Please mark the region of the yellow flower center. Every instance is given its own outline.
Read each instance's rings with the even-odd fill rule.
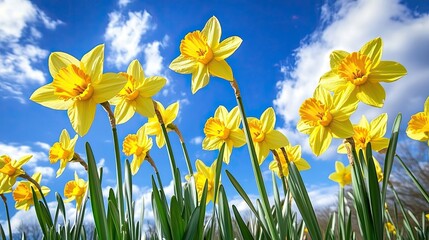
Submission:
[[[354,129],[354,136],[353,136],[356,146],[357,149],[365,149],[367,144],[371,140],[368,129],[358,126],[356,126],[352,129]]]
[[[314,98],[310,98],[306,100],[305,100],[301,107],[300,106],[299,113],[300,115],[302,120],[308,125],[313,126],[320,126],[320,125],[325,127],[329,125],[331,122],[333,117],[329,110],[331,110],[321,102],[318,100]]]
[[[9,176],[13,176],[16,171],[16,168],[13,167],[11,163],[11,160],[9,156],[4,155],[0,157],[0,162],[2,162],[4,166],[1,168],[0,169],[0,173],[1,173],[5,174]]]
[[[21,201],[27,201],[31,203],[33,202],[32,199],[32,193],[29,187],[29,185],[23,183],[19,183],[15,190],[13,192],[13,196],[14,200],[18,202]]]
[[[207,38],[199,31],[193,31],[195,32],[188,33],[185,37],[181,42],[180,47],[180,51],[183,56],[196,60],[204,64],[208,64],[213,58],[214,57],[212,49],[211,49],[207,43]]]
[[[91,84],[91,80],[89,76],[81,69],[75,65],[71,64],[71,65],[61,69],[54,78],[52,85],[54,88],[54,94],[58,96],[60,99],[67,100],[71,99],[76,100],[80,100],[84,101],[89,99],[92,97],[94,90]]]
[[[71,196],[79,197],[77,196],[82,196],[85,192],[86,188],[84,187],[79,186],[79,184],[74,181],[69,181],[68,183],[67,181],[64,191],[64,195],[68,198],[73,197]]]
[[[66,161],[70,160],[71,155],[71,151],[68,150],[63,148],[61,144],[58,142],[56,142],[50,149],[49,153],[49,157],[50,163],[54,163],[61,159]]]
[[[425,137],[429,137],[429,118],[423,111],[412,116],[410,121],[408,125],[409,129],[417,133],[423,133],[427,136]]]
[[[358,52],[353,52],[344,59],[343,59],[338,68],[338,72],[341,77],[348,80],[352,83],[357,86],[364,84],[367,80],[370,72],[372,62],[370,58],[365,55],[363,55]]]
[[[138,145],[138,136],[135,134],[130,134],[124,139],[123,146],[123,151],[125,154],[125,155],[129,156],[133,154],[134,154],[137,156],[138,156],[142,153],[144,149],[143,147]]]
[[[346,171],[343,175],[343,180],[342,178],[343,184],[343,186],[351,184],[352,180],[351,172],[350,171]]]
[[[252,136],[252,140],[255,142],[262,142],[265,138],[265,133],[262,129],[262,123],[260,120],[256,119],[253,119],[248,122],[249,128],[250,131]]]
[[[227,139],[229,137],[230,129],[226,128],[225,125],[220,119],[216,118],[209,118],[206,123],[204,129],[204,133],[205,133],[207,137],[217,137],[223,140]]]
[[[135,80],[132,76],[126,73],[120,73],[120,75],[121,75],[128,79],[128,80],[126,84],[122,90],[118,93],[119,96],[124,97],[129,101],[131,101],[135,99],[139,96],[139,91],[136,90],[134,86]]]

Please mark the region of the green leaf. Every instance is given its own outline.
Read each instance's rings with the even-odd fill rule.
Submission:
[[[87,201],[88,201],[88,196],[89,190],[87,187],[85,195],[83,199],[83,202],[80,209],[77,214],[77,220],[74,226],[75,228],[72,235],[72,239],[77,240],[79,240],[79,236],[83,235],[81,234],[83,233],[86,238],[86,234],[85,229],[83,224],[84,220],[85,213]]]
[[[325,237],[324,239],[327,240],[334,240],[335,238],[335,215],[332,213],[331,212],[328,223],[326,230]]]
[[[131,239],[135,239],[134,222],[134,211],[132,202],[132,176],[130,166],[128,159],[125,162],[125,184],[124,188],[125,192],[125,200],[127,212],[126,213],[128,217],[128,226],[130,234]]]
[[[243,220],[240,214],[235,206],[236,205],[232,205],[233,212],[239,228],[240,232],[242,235],[243,239],[254,239],[252,235],[247,226]]]
[[[315,214],[314,209],[310,200],[306,189],[300,174],[294,163],[290,162],[288,163],[289,169],[289,186],[298,208],[306,225],[310,235],[314,239],[322,239],[322,234],[320,230],[318,222]]]
[[[400,163],[412,180],[415,185],[421,193],[427,202],[429,203],[429,195],[421,184],[416,177],[412,172],[405,164],[401,158],[397,155],[396,154],[396,158],[400,161]]]
[[[48,224],[43,212],[42,213],[41,203],[37,198],[36,192],[35,192],[33,187],[31,187],[33,200],[37,218],[40,226],[43,233],[43,235],[47,236],[48,234]]]
[[[372,148],[369,142],[366,148],[366,157],[368,176],[368,184],[369,196],[371,211],[372,219],[372,223],[375,233],[376,239],[383,239],[384,226],[383,217],[384,205],[381,201],[380,191],[377,174],[372,154]]]
[[[158,238],[161,239],[165,238],[168,239],[172,239],[169,220],[168,211],[160,197],[159,192],[156,186],[156,184],[153,177],[152,178],[152,185],[153,189],[152,194],[152,207],[154,215],[155,223],[157,228]]]
[[[6,238],[5,233],[1,224],[0,225],[0,235],[2,238],[2,239],[6,240]]]
[[[198,219],[197,228],[198,239],[202,239],[204,234],[204,224],[206,208],[206,203],[208,187],[208,182],[206,179],[202,194],[200,202],[198,208],[199,206],[199,215]],[[189,222],[188,225],[190,224]]]
[[[88,161],[88,182],[89,188],[90,198],[94,219],[95,224],[96,226],[96,230],[100,239],[110,239],[111,236],[108,235],[107,219],[105,213],[105,209],[103,197],[101,184],[97,170],[96,162],[95,161],[92,150],[88,141],[85,146],[86,146],[87,157]]]
[[[218,203],[219,209],[219,213],[218,220],[221,232],[222,239],[233,239],[233,231],[231,217],[228,202],[223,185],[220,185],[219,192],[219,199]]]
[[[181,210],[183,210],[179,208],[179,205],[175,196],[172,196],[170,206],[170,211],[171,219],[175,222],[171,226],[172,239],[176,240],[180,240],[184,234],[185,230],[185,224],[181,216]]]
[[[57,203],[57,210],[59,210],[63,216],[63,222],[66,223],[67,221],[67,215],[65,210],[65,206],[62,198],[60,195],[61,194],[55,193],[58,205]],[[56,225],[57,221],[57,216],[55,216],[54,225]]]
[[[282,215],[282,208],[277,183],[274,173],[275,172],[272,172],[272,176],[273,190],[274,196],[275,210],[277,221],[278,229],[280,237],[280,239],[285,239],[286,237],[286,232],[287,228],[283,227],[281,227],[286,225]]]
[[[204,215],[205,214],[200,214],[200,207],[202,206],[197,206],[192,213],[189,221],[186,227],[183,240],[184,239],[204,239],[196,236],[201,232],[201,236],[202,234],[202,228],[199,227],[199,221],[200,215]]]

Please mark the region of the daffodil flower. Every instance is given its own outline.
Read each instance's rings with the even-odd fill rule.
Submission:
[[[243,146],[246,142],[245,138],[244,133],[239,127],[240,123],[240,117],[238,107],[234,107],[229,113],[224,106],[219,106],[216,110],[214,116],[208,119],[206,123],[204,128],[204,132],[206,136],[202,143],[203,149],[208,150],[213,150],[220,149],[225,142],[226,144],[224,150],[223,161],[229,165],[230,157],[233,147],[239,147]]]
[[[276,149],[289,144],[288,139],[279,131],[274,129],[276,118],[273,108],[269,107],[264,111],[259,119],[251,117],[247,118],[250,132],[252,137],[259,164],[261,165],[272,149]]]
[[[144,72],[140,63],[138,60],[134,60],[129,65],[126,73],[122,73],[120,74],[128,80],[126,84],[123,88],[110,102],[112,105],[116,105],[114,112],[115,118],[118,124],[126,123],[137,111],[141,115],[147,117],[153,117],[155,113],[152,98],[166,83],[166,79],[158,76],[145,77]]]
[[[23,169],[22,171],[22,166],[28,162],[32,157],[32,155],[27,155],[18,160],[12,160],[9,156],[5,155],[1,155],[3,156],[0,156],[0,165],[3,165],[0,169],[0,194],[10,192],[10,191],[12,187],[16,182],[17,177],[25,173]]]
[[[82,57],[81,61],[66,53],[60,52],[54,52],[49,57],[49,69],[50,73],[53,78],[53,82],[39,88],[32,95],[30,99],[46,107],[58,110],[67,110],[73,129],[81,136],[85,135],[89,130],[94,119],[97,104],[105,102],[109,100],[117,94],[124,86],[127,80],[119,74],[111,73],[103,73],[104,45],[98,45],[93,49]]]
[[[353,125],[353,129],[354,133],[353,137],[355,145],[356,151],[362,150],[365,152],[367,144],[371,143],[372,150],[377,151],[381,151],[387,148],[389,143],[389,139],[383,137],[386,132],[387,118],[388,118],[386,113],[379,116],[369,123],[364,114],[358,124]],[[343,142],[338,148],[338,153],[348,153]]]
[[[87,187],[87,182],[83,181],[85,180],[79,178],[76,171],[74,175],[75,179],[74,180],[67,182],[64,188],[64,196],[68,198],[63,201],[66,202],[70,202],[74,200],[76,200],[76,208],[79,212],[81,204],[85,195]]]
[[[33,196],[33,194],[31,188],[33,188],[35,193],[36,193],[37,199],[40,199],[43,192],[44,197],[45,196],[51,191],[48,187],[44,186],[40,187],[42,192],[41,194],[39,190],[34,184],[29,182],[30,181],[20,181],[17,186],[13,191],[13,197],[16,203],[15,204],[15,208],[18,210],[23,210],[28,211],[30,207],[30,206],[34,205]],[[42,177],[41,173],[37,172],[31,177],[36,183],[40,184]]]
[[[339,161],[336,161],[335,166],[335,172],[329,175],[329,179],[338,183],[342,188],[346,185],[348,185],[352,183],[351,165],[348,165],[346,168],[343,163]]]
[[[225,60],[228,57],[233,54],[240,45],[241,45],[242,39],[236,36],[230,37],[220,42],[221,32],[221,27],[217,18],[214,16],[208,20],[202,31],[195,31],[187,34],[180,44],[180,56],[173,60],[169,67],[171,69],[179,73],[186,74],[192,73],[192,92],[193,94],[208,84],[210,75],[218,77],[230,81],[234,80],[232,69]]]
[[[389,233],[393,234],[391,235],[396,235],[396,229],[394,225],[390,222],[387,222],[385,225],[385,226]]]
[[[161,148],[165,145],[165,138],[160,124],[156,115],[153,117],[149,118],[147,123],[145,124],[146,128],[146,134],[151,135],[155,135],[156,137],[156,142],[158,147]],[[169,124],[171,124],[176,119],[179,109],[179,102],[176,102],[170,105],[165,109],[163,105],[161,103],[157,102],[156,101],[158,110],[159,111],[164,123],[167,128]],[[171,130],[168,127],[167,130]]]
[[[195,185],[197,192],[199,201],[201,201],[201,199],[204,189],[205,183],[207,180],[207,189],[206,204],[207,204],[214,199],[215,187],[215,180],[216,166],[217,160],[216,160],[212,163],[210,167],[206,166],[202,161],[198,159],[195,163],[197,171],[192,175],[193,176],[195,181]],[[189,181],[190,181],[191,176],[189,175],[188,174],[185,178]]]
[[[356,110],[358,102],[345,99],[343,95],[336,95],[332,96],[328,91],[322,88],[317,87],[313,97],[305,100],[299,110],[300,119],[297,125],[297,129],[304,134],[309,134],[309,140],[311,148],[314,154],[318,156],[327,150],[333,138],[347,138],[352,137],[354,133],[352,124],[349,119],[352,113]]]
[[[428,97],[425,102],[423,112],[415,113],[417,114],[413,115],[408,123],[408,126],[406,132],[408,136],[412,139],[420,141],[427,141],[428,146],[429,144],[429,97]]]
[[[59,138],[59,142],[54,143],[50,149],[49,154],[49,159],[51,164],[55,163],[59,161],[60,161],[60,168],[57,170],[56,177],[58,177],[62,174],[66,167],[67,163],[71,161],[74,157],[74,150],[78,137],[76,134],[71,140],[69,134],[66,129],[63,129]]]
[[[358,52],[349,53],[344,51],[335,51],[331,53],[330,60],[331,70],[323,75],[320,80],[320,85],[325,88],[336,93],[343,92],[345,98],[357,99],[366,104],[377,107],[382,107],[385,99],[385,91],[379,82],[392,82],[397,80],[407,73],[406,68],[399,63],[392,61],[381,61],[382,49],[382,41],[380,37],[367,42]]]
[[[142,126],[137,132],[136,134],[130,134],[124,139],[123,146],[123,150],[124,154],[128,156],[133,155],[133,159],[130,166],[131,168],[132,175],[135,175],[138,171],[142,163],[145,159],[149,150],[151,149],[153,144],[152,139],[147,136],[146,127]]]
[[[289,144],[283,147],[286,153],[288,160],[287,162],[286,159],[281,148],[280,149],[276,149],[272,150],[275,151],[279,159],[275,159],[269,164],[269,168],[270,170],[275,172],[279,177],[284,176],[288,176],[289,174],[288,166],[288,162],[293,162],[299,171],[311,169],[309,164],[306,160],[301,157],[301,147],[300,145],[292,146]],[[281,165],[281,171],[279,164],[279,160]]]

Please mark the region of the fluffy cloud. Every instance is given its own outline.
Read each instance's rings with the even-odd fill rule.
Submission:
[[[114,11],[109,14],[109,22],[106,30],[104,36],[107,42],[109,42],[112,48],[110,56],[106,59],[117,66],[118,68],[127,65],[143,51],[141,44],[142,36],[149,30],[155,28],[150,23],[151,16],[147,11],[141,12],[128,12],[127,16],[124,16],[120,11]]]
[[[7,144],[0,142],[0,155],[7,155],[11,157],[13,159],[17,160],[24,156],[28,155],[32,155],[32,157],[29,161],[25,166],[28,166],[32,168],[38,165],[38,163],[48,161],[48,157],[47,157],[46,153],[35,150],[30,146],[26,145],[20,145],[12,143],[11,144]]]
[[[203,137],[201,136],[197,136],[195,137],[190,140],[190,143],[196,145],[200,145],[202,143],[203,139]]]
[[[429,71],[426,65],[429,60],[429,35],[425,29],[429,29],[429,15],[425,13],[417,13],[410,10],[398,0],[382,0],[378,1],[364,0],[353,1],[347,0],[324,4],[321,10],[322,27],[315,31],[303,41],[301,45],[295,52],[295,64],[291,66],[282,66],[281,71],[285,78],[277,83],[278,93],[274,103],[277,112],[283,119],[285,123],[283,130],[294,144],[304,144],[303,150],[309,152],[307,136],[296,132],[295,127],[299,119],[298,110],[301,104],[306,98],[311,97],[321,75],[329,70],[329,55],[333,50],[340,49],[350,52],[359,50],[362,45],[373,38],[380,36],[384,43],[382,60],[391,60],[399,62],[407,68],[409,74],[397,82],[383,85],[387,95],[384,107],[380,109],[373,108],[360,104],[358,111],[352,118],[355,123],[363,113],[370,119],[383,112],[387,112],[391,121],[398,112],[402,111],[406,122],[412,113],[420,111],[427,96],[429,88],[426,82]],[[330,152],[335,153],[333,147]]]
[[[17,99],[20,103],[25,103],[23,96],[23,89],[30,84],[42,84],[46,82],[45,74],[35,66],[47,57],[48,51],[37,46],[37,39],[41,38],[42,34],[36,27],[42,25],[47,29],[54,30],[59,24],[63,23],[59,20],[52,20],[41,10],[35,5],[28,0],[5,0],[0,2],[0,92],[3,98],[8,98]]]

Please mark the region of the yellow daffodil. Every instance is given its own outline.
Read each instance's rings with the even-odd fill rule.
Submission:
[[[427,141],[427,142],[429,146],[429,97],[428,97],[425,102],[424,107],[424,111],[413,115],[408,123],[408,126],[406,132],[408,136],[412,139],[420,141]]]
[[[330,60],[331,70],[323,75],[320,80],[320,85],[325,88],[336,93],[341,92],[345,94],[345,98],[357,99],[366,104],[377,107],[382,107],[385,99],[385,91],[379,82],[392,82],[397,80],[407,73],[406,69],[399,63],[392,61],[381,61],[382,49],[382,41],[380,37],[367,42],[358,52],[349,53],[344,51],[335,51],[331,53]]]
[[[371,142],[371,149],[377,151],[381,151],[387,148],[389,143],[389,139],[383,137],[386,131],[387,119],[387,114],[384,113],[379,116],[369,123],[364,114],[358,124],[354,125],[353,126],[354,135],[353,135],[356,151],[362,150],[365,152],[367,144]],[[347,153],[344,143],[339,146],[338,151],[340,153]]]
[[[292,146],[289,144],[284,147],[284,151],[285,150],[288,160],[287,162],[286,159],[283,153],[282,149],[276,149],[274,150],[279,158],[282,170],[282,172],[281,172],[283,176],[288,176],[289,174],[288,166],[288,162],[293,162],[297,168],[297,169],[301,171],[310,169],[310,166],[306,160],[301,157],[301,147],[300,145]],[[269,169],[275,172],[280,178],[281,176],[280,171],[280,167],[278,163],[278,160],[274,159],[269,165]]]
[[[53,78],[53,82],[39,88],[32,95],[30,99],[44,106],[58,110],[67,110],[69,118],[74,129],[80,136],[86,135],[94,119],[97,104],[105,102],[109,100],[117,94],[124,86],[127,80],[119,74],[111,73],[103,73],[104,45],[99,45],[84,55],[81,61],[66,53],[60,52],[54,52],[49,57],[49,69],[50,73]]]
[[[376,158],[374,157],[373,156],[373,161],[374,163],[377,176],[378,183],[379,181],[380,183],[383,179],[383,170],[380,164]]]
[[[142,163],[145,159],[149,150],[151,149],[153,144],[152,139],[147,136],[146,126],[142,126],[137,132],[136,134],[130,134],[124,139],[123,146],[123,150],[124,154],[128,156],[133,155],[133,159],[130,166],[132,174],[135,175],[138,171]]]
[[[69,134],[66,129],[63,129],[59,138],[59,142],[54,143],[50,149],[49,154],[49,159],[51,164],[58,162],[60,159],[60,168],[57,170],[56,177],[58,177],[62,174],[66,167],[67,163],[73,159],[74,157],[74,150],[76,142],[78,138],[77,134],[71,140]]]
[[[32,186],[37,196],[37,200],[41,198],[41,194],[37,187],[32,183],[28,181],[20,181],[17,186],[13,191],[13,197],[16,203],[14,207],[18,210],[25,210],[25,211],[29,210],[30,206],[34,205],[32,192],[31,188]],[[36,182],[40,184],[42,176],[40,172],[36,172],[32,177]],[[51,190],[47,187],[43,186],[42,185],[41,190],[44,196],[46,196],[50,191]]]
[[[147,117],[153,117],[155,113],[152,98],[155,94],[159,92],[166,83],[166,79],[158,76],[145,77],[144,72],[140,63],[138,60],[134,60],[129,65],[126,73],[121,73],[128,81],[122,90],[114,98],[110,100],[110,104],[116,105],[114,112],[115,118],[118,124],[126,123],[137,111],[141,115]]]
[[[193,174],[194,179],[199,201],[200,201],[202,196],[206,180],[207,182],[208,188],[207,186],[207,191],[206,204],[207,204],[214,199],[215,187],[215,180],[216,166],[217,160],[214,161],[210,167],[206,166],[202,161],[198,159],[195,163],[197,171]],[[185,178],[189,181],[191,177],[192,176],[188,175]]]
[[[241,45],[242,39],[236,36],[230,37],[220,42],[221,32],[221,27],[217,18],[214,16],[208,20],[202,31],[195,31],[187,34],[180,44],[180,56],[173,60],[169,67],[174,71],[184,74],[192,73],[192,93],[194,93],[208,84],[210,75],[218,77],[230,81],[234,80],[232,69],[225,60],[228,57],[233,54],[240,45]]]
[[[335,172],[329,175],[329,179],[336,182],[342,187],[343,187],[352,183],[351,166],[352,165],[348,165],[346,168],[343,163],[339,161],[336,161],[335,166]]]
[[[66,202],[70,202],[74,200],[76,200],[76,208],[79,212],[81,204],[86,192],[87,186],[87,182],[86,182],[82,179],[79,178],[76,172],[75,171],[75,176],[74,174],[75,179],[71,181],[67,182],[64,188],[64,196],[68,198],[63,201]]]
[[[12,187],[16,182],[17,177],[25,173],[23,169],[22,171],[22,166],[28,162],[32,157],[32,155],[27,155],[18,160],[12,160],[9,156],[5,155],[1,155],[3,156],[0,156],[0,162],[2,166],[0,169],[0,194],[5,193],[10,191]]]
[[[317,87],[313,97],[305,100],[299,110],[300,119],[297,125],[297,129],[301,132],[310,135],[309,138],[310,145],[314,154],[318,156],[327,150],[333,138],[347,138],[353,136],[353,126],[349,120],[350,116],[357,108],[357,102],[344,99],[342,95],[336,95],[332,96],[328,91],[322,88]]]
[[[145,124],[146,128],[146,134],[151,135],[156,135],[156,142],[158,147],[161,148],[165,145],[165,138],[160,124],[156,115],[153,117],[149,118],[147,123]],[[171,130],[167,126],[172,123],[176,119],[179,109],[179,102],[176,102],[172,104],[165,109],[163,105],[161,103],[157,102],[157,107],[161,115],[165,125],[167,128],[167,130]]]
[[[394,225],[390,222],[387,222],[385,225],[385,226],[389,233],[394,234],[392,235],[396,235],[396,229]]]
[[[228,164],[229,164],[231,152],[233,147],[239,147],[243,146],[246,142],[245,138],[244,133],[239,127],[240,123],[240,117],[238,107],[234,107],[229,113],[224,106],[219,106],[215,112],[214,117],[209,118],[206,123],[204,128],[204,132],[206,136],[202,143],[203,149],[208,150],[213,150],[220,149],[224,142],[226,145],[224,150],[223,161]]]
[[[288,139],[279,131],[274,129],[276,118],[273,108],[269,107],[264,111],[259,119],[251,117],[247,118],[248,122],[249,128],[254,144],[255,149],[258,159],[259,164],[262,164],[265,159],[268,155],[271,149],[276,149],[289,144]]]
[[[426,214],[425,216],[427,220],[428,222],[429,220],[429,214]]]

